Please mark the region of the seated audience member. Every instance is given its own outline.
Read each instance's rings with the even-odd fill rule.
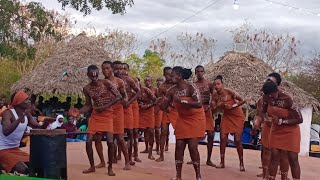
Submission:
[[[68,132],[67,138],[67,142],[81,142],[81,140],[77,139],[75,139],[76,135],[77,129],[76,125],[74,125],[74,117],[71,116],[68,118],[68,122],[62,124],[60,128],[62,129],[66,129],[67,134]]]
[[[312,124],[311,127],[310,136],[311,134],[310,139],[310,144],[315,145],[320,145],[320,125],[316,124]]]
[[[55,122],[49,125],[47,129],[57,129],[61,127],[64,121],[64,117],[62,115],[58,115],[56,118]]]
[[[253,139],[251,134],[252,128],[252,127],[249,121],[245,121],[244,123],[244,127],[241,138],[242,143],[246,144],[253,143]]]

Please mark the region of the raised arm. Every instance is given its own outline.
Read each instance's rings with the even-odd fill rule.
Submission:
[[[163,98],[160,105],[160,108],[162,111],[169,112],[169,108],[168,110],[169,105],[173,102],[173,88],[170,88],[167,92],[165,96]]]
[[[135,96],[129,97],[128,104],[130,104],[138,98],[140,93],[140,89],[137,85],[133,79],[129,78],[128,77],[128,81],[127,81],[129,85],[136,93],[133,95]]]
[[[85,104],[79,111],[80,114],[84,114],[92,110],[92,104],[91,97],[90,97],[87,89],[85,88],[83,88],[83,92],[85,97]]]
[[[189,88],[190,90],[191,97],[191,101],[185,101],[183,100],[175,102],[178,103],[185,104],[187,105],[194,108],[201,108],[202,106],[202,102],[200,93],[198,89],[194,84],[190,84]]]
[[[21,117],[17,120],[11,121],[11,118],[13,118],[13,116],[11,112],[12,111],[7,110],[7,111],[3,113],[1,122],[3,130],[3,134],[6,136],[10,135],[18,126],[22,120],[23,120],[24,116]]]

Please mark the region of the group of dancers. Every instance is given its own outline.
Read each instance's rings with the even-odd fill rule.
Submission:
[[[90,65],[87,70],[87,75],[90,81],[83,89],[86,100],[85,105],[80,109],[70,108],[70,115],[76,116],[80,113],[92,112],[88,124],[86,150],[90,164],[89,169],[84,170],[83,173],[92,173],[97,168],[106,167],[103,154],[102,137],[106,134],[108,149],[108,176],[116,176],[112,169],[112,164],[122,157],[117,152],[115,145],[123,155],[125,160],[124,170],[130,170],[132,165],[141,161],[138,157],[138,130],[143,129],[146,148],[142,153],[147,153],[149,159],[158,162],[164,161],[165,146],[169,133],[169,124],[173,126],[176,139],[175,157],[176,175],[175,179],[179,180],[183,177],[181,173],[184,157],[184,150],[188,144],[191,160],[188,164],[193,164],[197,180],[201,180],[200,165],[200,158],[198,148],[199,138],[208,137],[206,165],[218,168],[225,168],[225,151],[229,133],[234,134],[236,147],[240,163],[240,171],[245,171],[243,159],[243,149],[241,141],[241,137],[245,117],[241,106],[245,103],[244,99],[235,92],[224,87],[223,78],[220,74],[211,82],[204,78],[205,70],[203,66],[195,67],[196,82],[190,82],[192,70],[179,66],[163,68],[163,73],[165,80],[161,83],[161,78],[157,79],[158,88],[152,87],[152,78],[148,75],[144,80],[144,87],[138,78],[129,75],[129,65],[118,61],[106,61],[100,66],[105,79],[99,79],[99,68],[95,65]],[[289,96],[278,87],[281,82],[280,74],[272,73],[267,78],[261,90],[262,95],[257,104],[257,111],[255,121],[255,130],[262,126],[262,139],[263,149],[262,158],[263,172],[261,176],[265,179],[275,179],[279,162],[280,161],[281,179],[286,179],[290,164],[292,175],[294,180],[300,179],[300,168],[298,160],[298,156],[300,145],[300,132],[298,123],[302,123],[302,117],[300,112]],[[213,137],[214,123],[213,114],[219,111],[223,112],[221,123],[220,142],[220,164],[216,165],[211,161],[211,157],[213,145]],[[100,163],[95,167],[92,144],[94,140]],[[154,149],[160,157],[155,159],[153,155]],[[126,133],[127,141],[123,138]],[[152,149],[155,141],[156,148]]]

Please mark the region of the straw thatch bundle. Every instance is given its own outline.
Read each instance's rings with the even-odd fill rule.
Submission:
[[[264,82],[264,81],[269,73],[273,72],[272,68],[266,64],[263,60],[259,59],[252,55],[245,53],[227,52],[224,56],[219,59],[216,63],[206,66],[207,75],[205,76],[212,81],[219,74],[223,76],[225,87],[229,88],[235,91],[247,100],[256,102],[261,95],[260,91]],[[316,99],[305,91],[295,85],[287,80],[283,79],[282,85],[282,89],[293,98],[294,102],[302,108],[308,106],[312,106],[315,111],[319,113],[320,103]]]
[[[107,53],[102,49],[94,39],[87,37],[85,33],[82,33],[70,40],[66,46],[59,49],[50,57],[42,64],[37,67],[32,73],[25,76],[11,87],[11,91],[16,91],[22,89],[26,89],[30,91],[35,94],[46,92],[50,93],[63,94],[82,94],[82,89],[88,82],[86,74],[86,67],[92,64],[94,64],[99,67],[102,63],[108,57]]]

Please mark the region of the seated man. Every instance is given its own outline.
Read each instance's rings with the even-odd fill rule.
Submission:
[[[11,96],[11,103],[9,109],[5,111],[2,115],[2,120],[0,126],[0,163],[7,173],[16,172],[24,174],[28,174],[29,171],[27,165],[24,163],[29,161],[29,156],[26,152],[19,150],[20,141],[28,125],[29,127],[36,128],[46,128],[50,122],[44,121],[43,125],[38,124],[36,120],[32,117],[30,112],[31,104],[29,97],[24,91],[19,91]]]

